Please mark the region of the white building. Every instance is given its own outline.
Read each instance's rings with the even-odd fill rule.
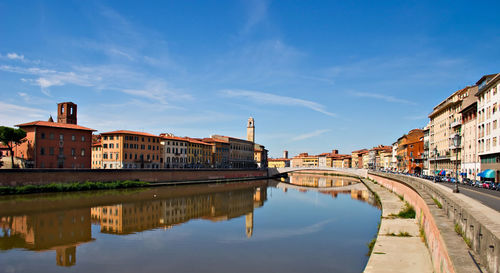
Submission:
[[[500,101],[500,96],[499,92],[500,86],[500,72],[499,74],[495,74],[483,76],[477,83],[478,87],[478,91],[475,95],[478,97],[477,108],[477,124],[478,132],[477,143],[478,153],[480,157],[481,165],[481,171],[489,169],[493,170],[495,173],[495,181],[498,182],[500,174],[500,147],[499,143],[500,133],[499,123],[500,115],[499,111]]]
[[[163,148],[164,157],[163,168],[184,168],[187,163],[187,154],[188,140],[180,137],[177,137],[171,134],[161,134],[161,144]]]

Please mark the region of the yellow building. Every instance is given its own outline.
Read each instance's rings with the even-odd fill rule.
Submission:
[[[116,131],[101,133],[102,153],[102,169],[125,169],[148,168],[156,169],[163,165],[163,155],[160,146],[161,137],[147,133],[122,130]]]
[[[101,169],[102,167],[102,153],[103,155],[102,148],[102,144],[101,142],[97,142],[92,144],[91,157],[91,168],[94,169]]]
[[[204,142],[199,139],[191,138],[186,138],[188,141],[188,150],[187,157],[188,163],[187,167],[196,168],[204,168],[211,167],[212,161],[212,151],[215,144],[209,143]]]
[[[268,168],[281,168],[290,167],[290,159],[284,158],[276,158],[278,159],[269,158],[268,161]]]

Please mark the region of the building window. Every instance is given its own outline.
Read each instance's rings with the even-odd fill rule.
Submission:
[[[113,149],[114,148],[114,144],[112,143],[110,143],[109,146],[110,149]]]
[[[45,133],[41,133],[41,139],[45,139]]]
[[[81,149],[81,155],[82,157],[85,156],[85,149]]]
[[[72,148],[71,151],[71,156],[75,156],[76,153],[74,148]]]
[[[64,135],[62,134],[60,134],[59,138],[61,141],[64,140]]]
[[[41,155],[44,155],[45,154],[45,150],[44,147],[41,147],[40,152]]]
[[[54,147],[49,147],[49,155],[54,155]]]
[[[63,148],[61,148],[63,147],[59,148],[59,155],[63,155]]]
[[[108,144],[103,144],[103,149],[107,149],[108,148]]]
[[[85,136],[81,136],[81,141],[84,142],[85,140]]]
[[[72,135],[71,138],[72,141],[76,141],[76,136],[74,135]]]
[[[49,139],[54,139],[54,135],[55,134],[51,133],[50,132]]]

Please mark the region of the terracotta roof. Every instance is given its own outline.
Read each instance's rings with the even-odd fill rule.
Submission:
[[[212,142],[226,143],[230,143],[229,142],[224,140],[212,138],[203,138],[202,141],[210,143],[208,142]]]
[[[366,149],[362,149],[360,150],[352,151],[352,153],[361,153],[367,151]]]
[[[185,137],[189,142],[199,144],[207,145],[211,145],[211,144],[204,142],[198,139],[193,138]]]
[[[62,123],[43,121],[32,121],[34,122],[25,123],[17,125],[16,126],[21,128],[22,127],[38,126],[51,127],[68,129],[81,130],[92,131],[96,131],[96,130],[89,128],[73,124]]]
[[[173,140],[184,141],[188,142],[188,140],[184,138],[175,136],[170,136],[164,135],[166,136],[161,136],[162,139]]]
[[[118,131],[114,131],[101,133],[101,135],[121,134],[137,135],[151,137],[159,137],[161,136],[151,134],[149,133],[133,131],[125,130],[116,130]]]

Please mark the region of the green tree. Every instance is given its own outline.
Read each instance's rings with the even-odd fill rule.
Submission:
[[[0,142],[3,142],[8,148],[10,152],[11,156],[12,169],[13,167],[14,169],[13,149],[14,145],[17,145],[23,142],[23,141],[26,136],[26,132],[22,129],[17,129],[9,127],[4,126],[0,126]]]

